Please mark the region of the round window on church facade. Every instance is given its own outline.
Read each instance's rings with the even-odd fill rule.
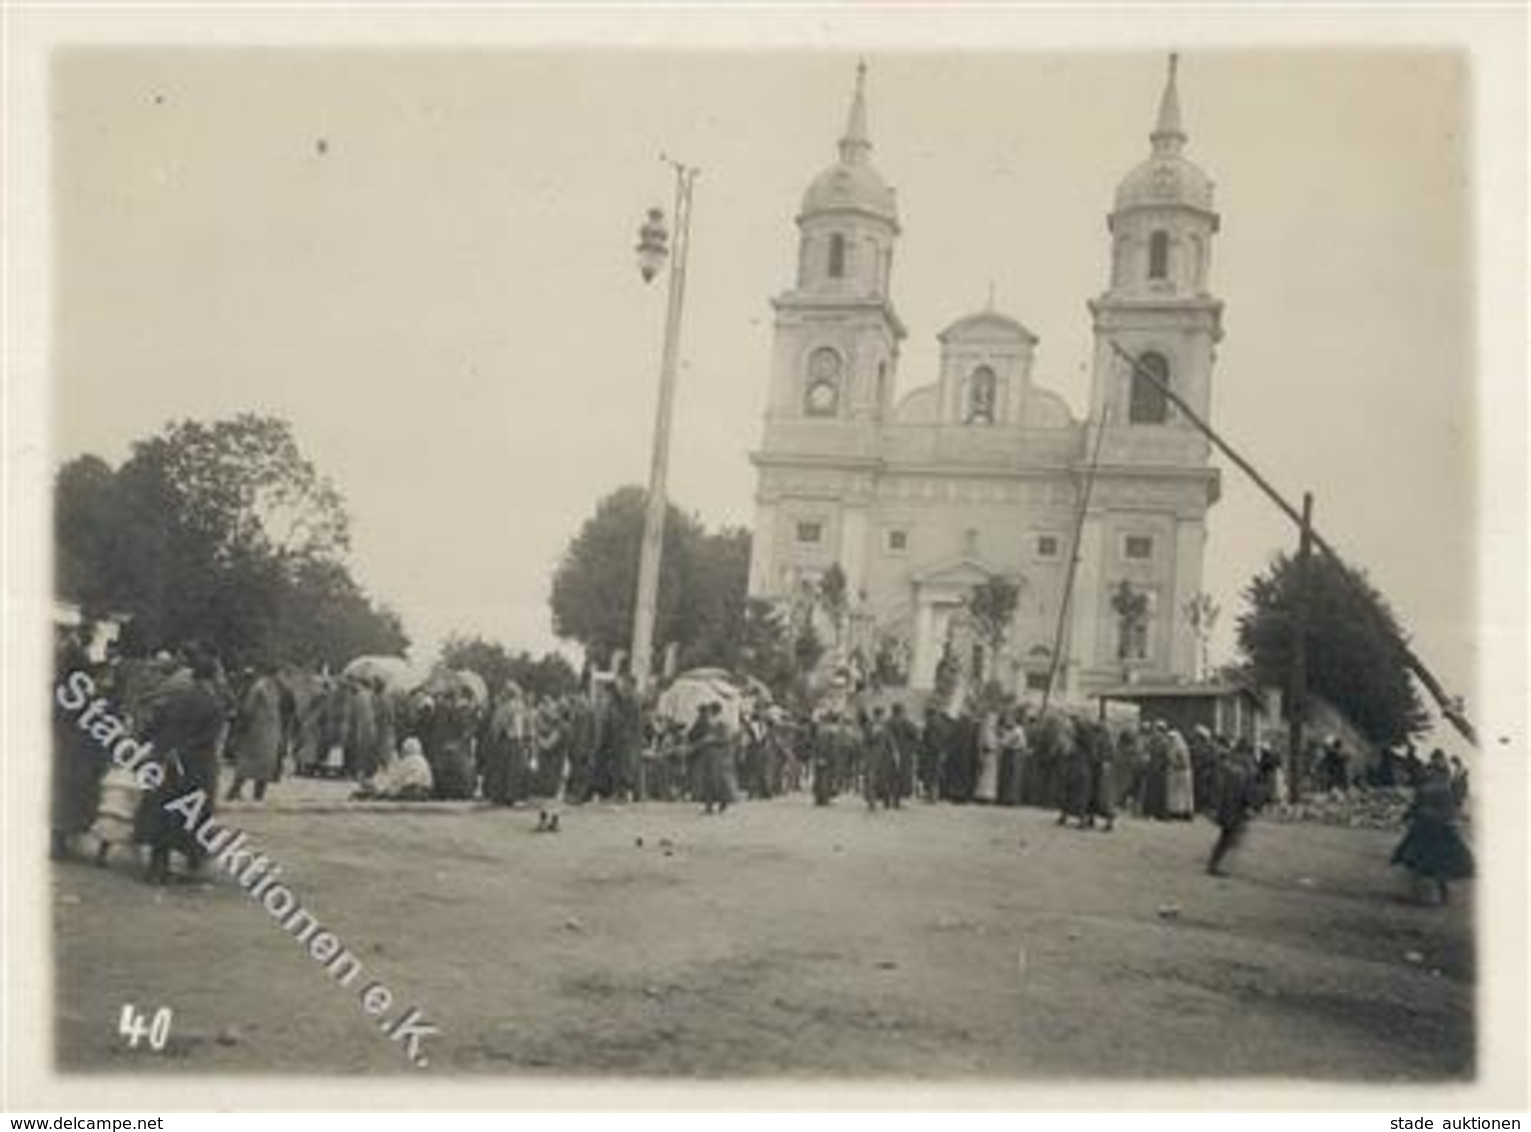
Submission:
[[[809,358],[808,369],[808,380],[805,409],[809,416],[832,416],[837,414],[842,364],[840,354],[826,346],[813,351]]]

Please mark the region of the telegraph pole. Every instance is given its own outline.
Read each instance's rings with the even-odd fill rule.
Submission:
[[[1109,413],[1109,404],[1102,409],[1093,443],[1091,457],[1080,498],[1071,545],[1071,555],[1058,616],[1046,688],[1043,695],[1042,712],[1048,710],[1066,649],[1066,635],[1076,576],[1080,562],[1082,537],[1098,468],[1101,444],[1105,434]]]
[[[1302,506],[1299,547],[1296,563],[1293,602],[1290,678],[1288,693],[1288,715],[1289,733],[1287,779],[1289,803],[1297,803],[1299,796],[1299,774],[1302,766],[1304,730],[1307,710],[1307,634],[1310,610],[1312,531],[1311,523],[1313,500],[1311,492],[1305,492]]]
[[[1478,746],[1477,732],[1467,718],[1460,698],[1449,696],[1437,678],[1418,656],[1398,629],[1376,615],[1376,607],[1363,587],[1359,586],[1337,551],[1310,525],[1307,534],[1315,548],[1338,568],[1334,576],[1340,583],[1352,587],[1360,599],[1358,607],[1366,612],[1380,632],[1391,641],[1404,665],[1419,681],[1434,700],[1443,717],[1474,747]],[[1298,511],[1277,492],[1259,472],[1221,437],[1167,384],[1114,341],[1110,346],[1136,375],[1151,383],[1220,451],[1232,461],[1293,522],[1302,523]]]
[[[641,694],[646,694],[651,686],[653,641],[657,611],[657,598],[667,506],[666,484],[673,403],[678,364],[679,341],[684,300],[693,183],[699,170],[666,157],[661,158],[674,168],[676,180],[673,217],[675,228],[668,287],[667,307],[644,528],[640,560],[630,663]],[[643,230],[639,250],[640,269],[646,281],[656,274],[665,255],[662,219],[653,212]]]

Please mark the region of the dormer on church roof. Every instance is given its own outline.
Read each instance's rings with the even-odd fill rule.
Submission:
[[[1038,337],[1019,321],[990,307],[984,310],[959,318],[937,334],[937,339],[943,343],[976,339],[1022,341],[1034,346],[1039,342]]]

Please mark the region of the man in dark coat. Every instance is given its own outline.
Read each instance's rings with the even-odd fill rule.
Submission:
[[[1252,812],[1258,807],[1257,768],[1253,753],[1247,741],[1240,739],[1235,748],[1226,753],[1219,770],[1213,816],[1220,828],[1220,835],[1213,848],[1206,867],[1209,874],[1219,876],[1226,875],[1221,866],[1223,859],[1242,841]]]
[[[199,869],[206,853],[182,811],[200,813],[203,821],[213,813],[217,792],[219,738],[225,727],[227,715],[224,700],[215,687],[217,665],[210,654],[200,650],[189,653],[189,680],[175,679],[164,695],[157,698],[144,728],[163,772],[162,784],[143,795],[136,824],[137,838],[151,847],[147,881],[152,884],[168,883],[172,851],[183,854],[192,872]],[[169,805],[201,792],[200,806],[185,805],[184,810],[170,811]]]
[[[918,759],[922,756],[921,737],[918,726],[907,715],[902,703],[893,703],[889,727],[898,751],[898,795],[900,799],[913,797],[915,769]]]

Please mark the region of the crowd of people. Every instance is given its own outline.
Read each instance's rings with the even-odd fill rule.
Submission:
[[[418,688],[394,687],[383,674],[363,672],[338,677],[271,666],[229,678],[210,649],[193,644],[174,655],[91,664],[75,639],[63,637],[57,659],[59,678],[84,670],[138,736],[152,743],[166,774],[159,788],[141,792],[66,713],[55,710],[54,850],[62,854],[72,834],[93,833],[101,860],[117,845],[144,843],[150,847],[150,880],[165,881],[175,852],[195,871],[202,851],[164,812],[165,803],[195,789],[217,796],[221,760],[232,764],[224,801],[261,800],[283,773],[336,774],[353,781],[357,800],[481,800],[492,805],[541,805],[539,830],[559,829],[552,805],[644,799],[689,801],[720,814],[742,797],[757,801],[808,790],[819,807],[848,797],[872,810],[896,810],[912,802],[1044,808],[1061,824],[1110,832],[1121,814],[1162,821],[1187,821],[1200,812],[1220,828],[1206,868],[1218,874],[1257,810],[1288,792],[1282,760],[1272,751],[1195,726],[1185,734],[1159,719],[1131,727],[1058,709],[1042,713],[1019,704],[951,714],[931,706],[918,723],[899,701],[858,708],[850,701],[797,716],[769,703],[747,703],[727,720],[723,702],[702,702],[691,719],[668,718],[643,699],[629,674],[587,679],[572,693],[541,698],[511,682],[491,690],[476,676],[449,673]],[[1385,774],[1415,787],[1418,801],[1394,861],[1441,886],[1472,873],[1471,854],[1456,831],[1456,813],[1466,796],[1466,771],[1453,771],[1439,750],[1427,764],[1411,752],[1386,761]],[[1300,770],[1303,788],[1340,791],[1353,786],[1349,755],[1331,739]]]

